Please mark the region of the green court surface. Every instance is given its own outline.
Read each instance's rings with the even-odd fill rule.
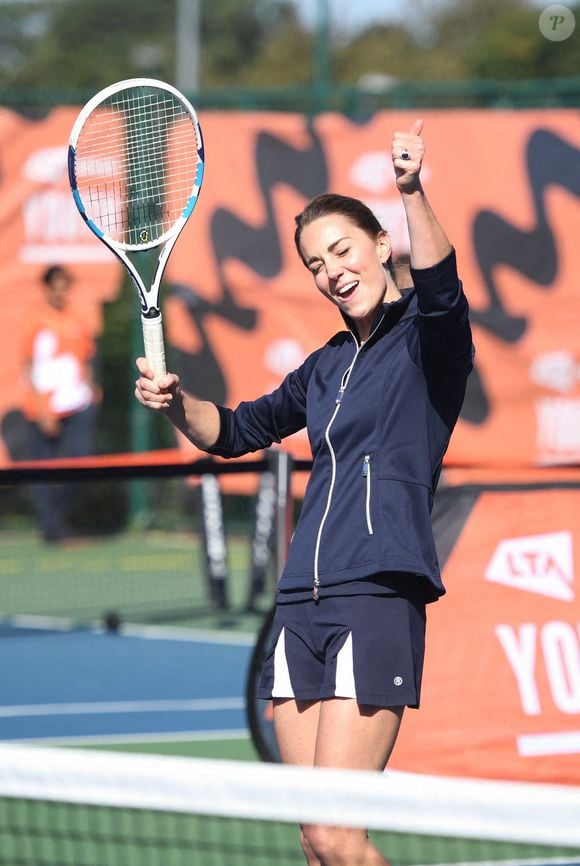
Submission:
[[[135,753],[144,753],[207,759],[253,761],[260,760],[257,752],[249,736],[243,738],[216,740],[207,740],[176,742],[155,742],[123,743],[88,746],[90,748],[105,751],[121,751]]]
[[[239,534],[228,538],[226,594],[227,608],[217,607],[205,571],[203,548],[196,532],[150,530],[127,530],[115,534],[87,537],[59,546],[43,544],[32,529],[3,531],[0,552],[0,619],[35,616],[68,620],[73,624],[91,624],[102,622],[109,614],[116,614],[123,622],[190,625],[207,628],[230,629],[253,633],[257,630],[273,592],[273,585],[268,586],[263,596],[253,600],[257,611],[249,610],[250,574],[249,541]]]

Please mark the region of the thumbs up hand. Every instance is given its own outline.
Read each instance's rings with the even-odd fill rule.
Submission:
[[[399,131],[394,133],[392,145],[392,156],[397,187],[402,192],[410,192],[421,187],[419,177],[425,150],[424,143],[421,134],[424,125],[422,119],[416,119],[413,124],[410,131],[406,132]]]

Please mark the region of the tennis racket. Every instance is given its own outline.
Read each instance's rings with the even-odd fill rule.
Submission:
[[[136,288],[140,302],[145,354],[157,379],[166,372],[162,319],[159,301],[161,279],[172,248],[196,204],[202,183],[204,170],[204,152],[202,135],[195,109],[175,87],[154,79],[136,78],[116,83],[100,91],[83,107],[71,131],[68,156],[69,179],[74,200],[83,219],[98,238],[105,243],[126,268]],[[159,249],[156,266],[151,268],[150,250]]]

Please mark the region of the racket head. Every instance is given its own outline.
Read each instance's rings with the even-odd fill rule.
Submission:
[[[100,91],[81,109],[70,135],[68,157],[69,179],[74,200],[83,218],[94,233],[115,251],[136,252],[160,246],[178,235],[196,205],[203,179],[205,158],[202,132],[196,112],[190,102],[173,86],[155,79],[135,78],[118,82]]]

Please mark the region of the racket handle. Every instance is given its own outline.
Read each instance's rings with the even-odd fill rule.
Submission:
[[[145,355],[151,366],[156,380],[166,373],[164,340],[163,336],[162,317],[160,313],[156,318],[149,318],[141,317],[144,342]]]

